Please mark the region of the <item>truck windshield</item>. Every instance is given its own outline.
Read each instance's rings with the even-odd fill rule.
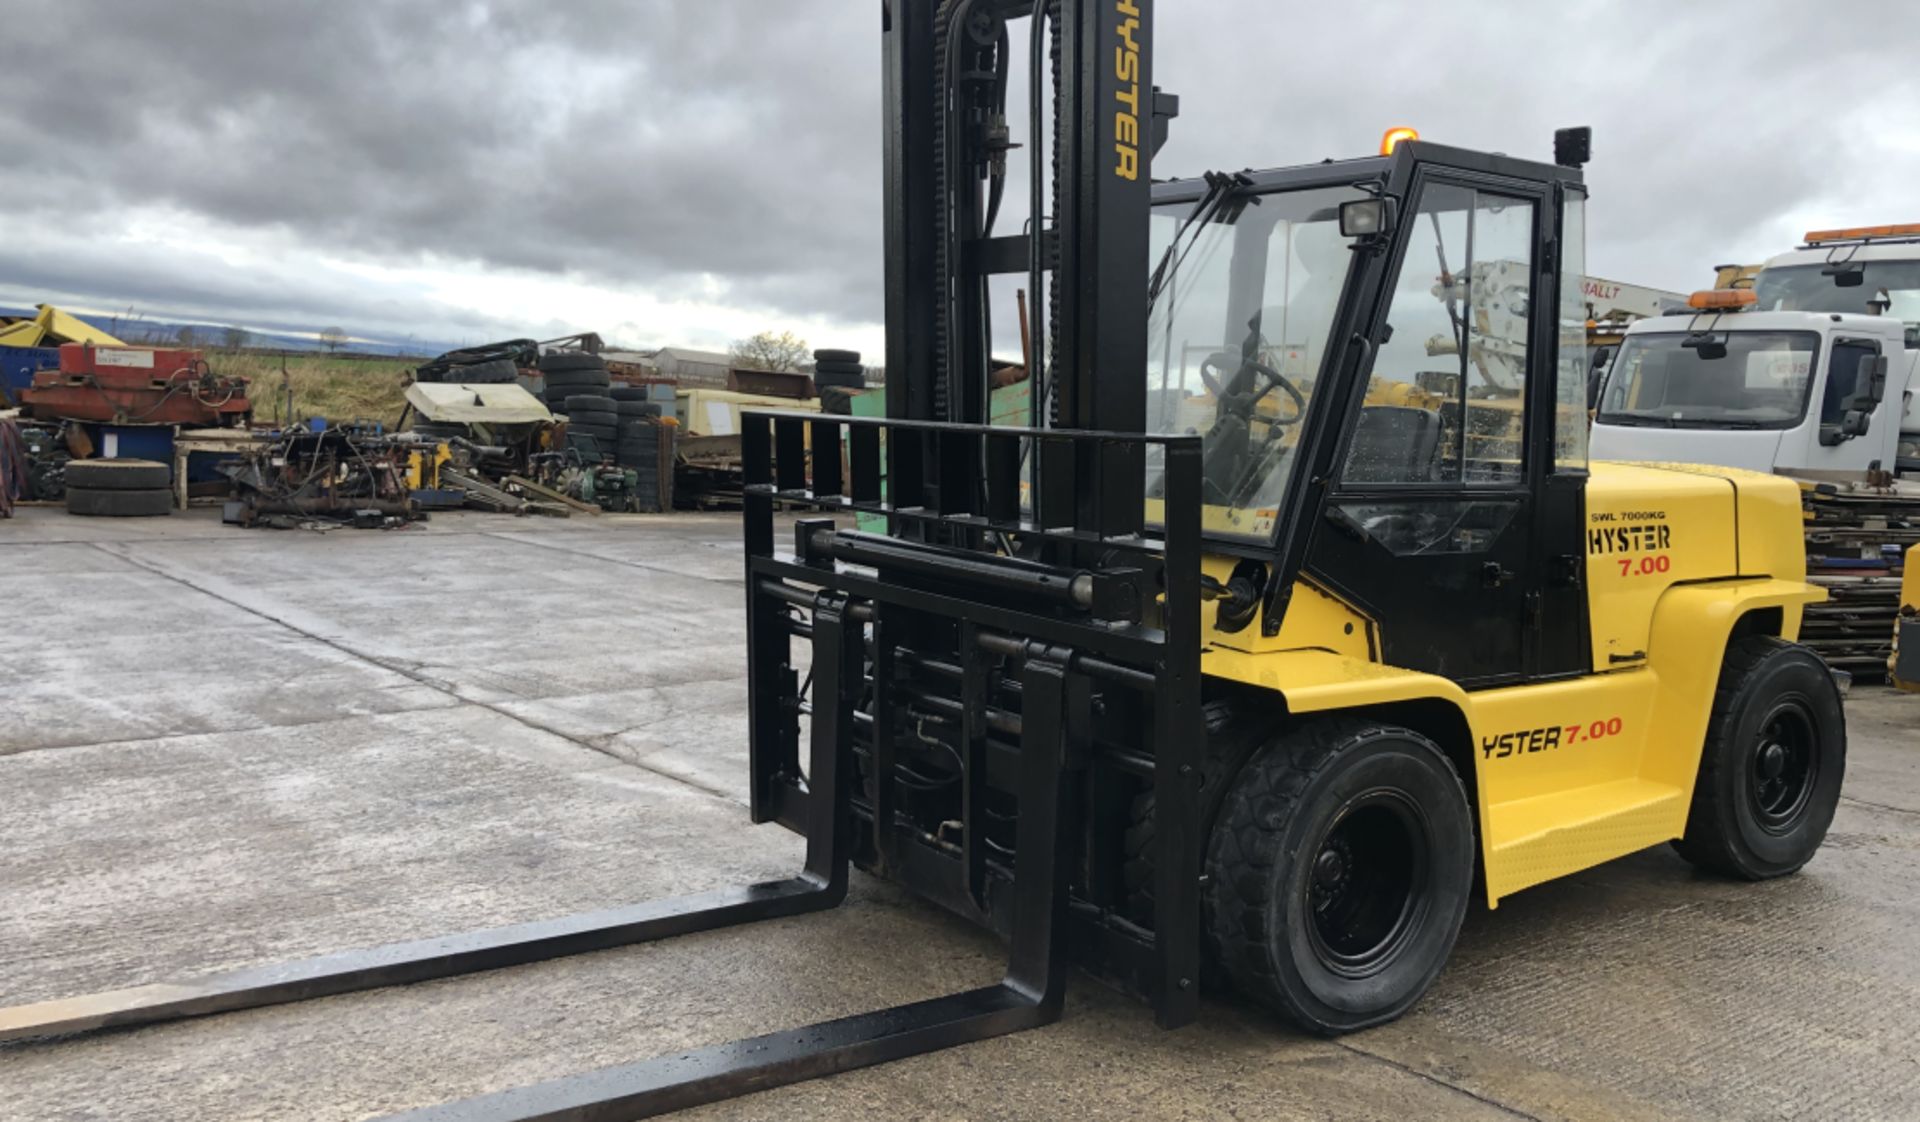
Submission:
[[[1721,346],[1688,346],[1698,337],[1682,332],[1629,335],[1621,346],[1608,377],[1597,418],[1599,423],[1695,428],[1791,428],[1804,417],[1820,336],[1812,331],[1721,331],[1712,336]]]
[[[1920,346],[1920,261],[1869,260],[1860,263],[1862,276],[1860,285],[1842,287],[1817,264],[1768,267],[1755,277],[1756,311],[1799,311],[1886,315],[1900,320],[1906,325],[1907,347]]]
[[[1338,227],[1339,204],[1366,196],[1353,186],[1338,186],[1234,197],[1209,208],[1205,201],[1161,204],[1154,211],[1150,260],[1161,263],[1157,295],[1149,310],[1148,430],[1160,434],[1200,434],[1204,438],[1204,528],[1213,533],[1263,539],[1271,535],[1294,459],[1302,420],[1315,389],[1352,254]]]

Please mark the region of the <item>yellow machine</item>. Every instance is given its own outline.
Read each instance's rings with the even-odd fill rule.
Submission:
[[[51,305],[38,305],[36,316],[0,325],[0,346],[27,347],[55,346],[64,343],[85,343],[97,346],[121,347],[127,344],[80,319]]]
[[[1899,608],[1895,624],[1894,650],[1889,660],[1890,679],[1898,688],[1912,692],[1920,692],[1920,544],[1908,549],[1905,556]]]

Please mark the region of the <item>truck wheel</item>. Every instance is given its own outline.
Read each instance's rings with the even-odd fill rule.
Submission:
[[[1682,857],[1699,868],[1741,879],[1758,880],[1790,874],[1804,865],[1820,846],[1834,816],[1845,773],[1846,735],[1843,705],[1828,668],[1811,650],[1770,636],[1747,636],[1730,645],[1721,672],[1684,836],[1673,844]]]
[[[1435,743],[1408,729],[1340,719],[1315,723],[1279,736],[1246,766],[1230,790],[1210,842],[1207,860],[1209,924],[1221,964],[1241,991],[1311,1032],[1332,1036],[1382,1023],[1402,1015],[1425,993],[1448,959],[1463,919],[1473,881],[1475,841],[1472,814],[1459,776]]]

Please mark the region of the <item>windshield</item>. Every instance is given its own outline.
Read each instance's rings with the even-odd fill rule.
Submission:
[[[1820,337],[1816,333],[1792,331],[1719,331],[1704,337],[1687,333],[1631,334],[1622,344],[1609,373],[1597,420],[1602,423],[1701,428],[1788,428],[1798,424],[1804,413]],[[1719,345],[1687,346],[1706,337]]]
[[[1203,435],[1205,524],[1213,532],[1261,539],[1271,535],[1295,456],[1300,423],[1313,394],[1352,254],[1337,226],[1340,203],[1367,197],[1354,186],[1337,186],[1233,198],[1195,223],[1193,201],[1155,207],[1150,260],[1166,262],[1158,296],[1149,311],[1148,430],[1158,434]]]
[[[1861,282],[1858,286],[1837,286],[1835,277],[1824,274],[1825,265],[1812,264],[1765,268],[1755,278],[1756,311],[1800,311],[1887,315],[1905,322],[1908,348],[1920,346],[1920,261],[1871,260],[1859,262]]]

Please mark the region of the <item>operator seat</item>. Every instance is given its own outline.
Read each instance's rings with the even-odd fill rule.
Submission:
[[[1362,408],[1356,425],[1345,468],[1345,481],[1359,483],[1427,482],[1432,480],[1441,426],[1438,412],[1407,406],[1369,406]]]

